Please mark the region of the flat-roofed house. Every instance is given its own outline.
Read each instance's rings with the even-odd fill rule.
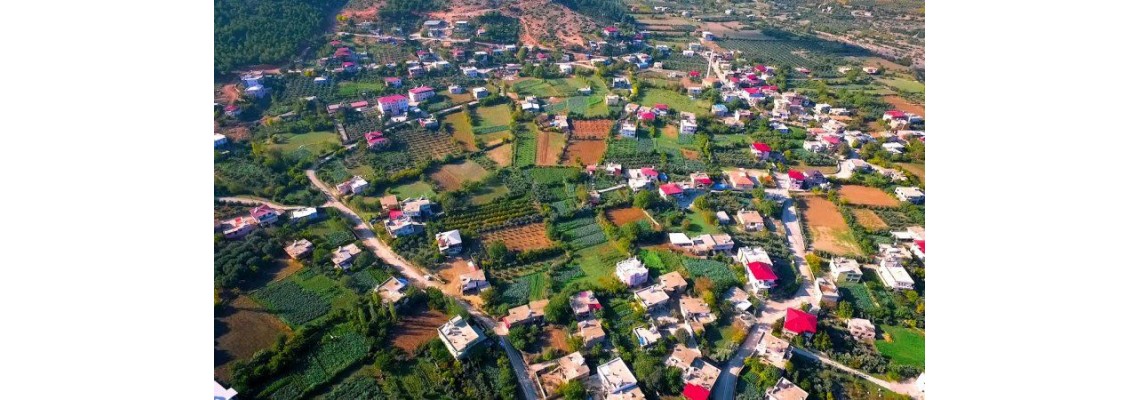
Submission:
[[[583,340],[583,348],[588,348],[598,344],[605,340],[606,335],[599,321],[592,316],[588,316],[578,321],[579,332],[577,333]]]
[[[816,308],[829,307],[835,307],[839,300],[839,296],[838,287],[833,283],[822,277],[815,279],[814,284],[815,290],[812,294],[813,304]]]
[[[683,295],[680,300],[680,307],[681,313],[685,320],[686,324],[690,325],[691,329],[694,333],[698,331],[703,331],[704,325],[715,322],[716,318],[708,304],[702,299]]]
[[[581,352],[574,352],[557,359],[528,366],[534,377],[534,380],[539,383],[538,387],[543,398],[557,397],[556,391],[564,384],[577,380],[585,380],[591,373]]]
[[[384,303],[397,304],[404,299],[407,286],[407,281],[402,278],[398,278],[393,276],[378,286],[374,289]]]
[[[550,300],[536,300],[524,305],[512,308],[508,311],[508,315],[502,318],[502,320],[508,329],[514,326],[532,323],[537,323],[541,324],[544,320],[546,306]]]
[[[745,210],[741,209],[736,214],[736,219],[746,231],[762,231],[764,228],[763,218],[759,212],[754,210]]]
[[[616,266],[616,274],[620,281],[631,287],[635,287],[645,283],[648,278],[648,270],[639,259],[633,257],[628,259],[618,262]]]
[[[765,400],[806,400],[808,397],[808,393],[801,388],[797,386],[786,378],[781,377],[777,383],[766,391],[765,396],[766,396]]]
[[[471,325],[460,316],[456,316],[437,329],[437,333],[450,353],[457,359],[462,359],[467,353],[472,348],[479,343],[485,338],[481,330]]]
[[[582,291],[572,296],[570,299],[571,308],[575,315],[576,316],[582,316],[591,315],[594,311],[601,310],[602,306],[592,291],[586,290],[588,291]]]
[[[835,282],[844,283],[852,282],[856,283],[860,282],[863,275],[862,271],[858,262],[851,259],[840,257],[833,257],[829,263],[830,270],[829,274]]]
[[[666,306],[670,297],[668,293],[666,293],[660,285],[651,285],[651,286],[638,290],[634,292],[635,297],[640,305],[641,304],[647,311],[652,311],[660,309]]]
[[[443,232],[436,234],[435,238],[440,254],[451,255],[456,255],[463,251],[462,239],[459,230],[450,230],[452,231]]]
[[[351,268],[352,262],[356,255],[361,254],[361,249],[354,243],[348,245],[339,247],[332,251],[331,259],[335,267],[344,270]]]
[[[597,373],[605,399],[643,399],[644,395],[639,387],[636,378],[624,361],[619,357],[598,366]]]
[[[304,239],[294,241],[284,248],[285,251],[290,258],[294,259],[298,259],[310,254],[313,248],[313,244],[309,241]]]
[[[662,275],[657,279],[662,288],[671,296],[684,292],[687,288],[687,282],[677,270],[669,273]]]
[[[852,318],[848,320],[847,328],[849,333],[857,340],[873,344],[876,336],[876,327],[872,322],[866,319]]]

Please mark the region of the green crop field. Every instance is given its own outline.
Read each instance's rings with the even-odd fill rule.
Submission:
[[[732,271],[727,264],[718,261],[702,259],[684,258],[683,263],[685,267],[690,273],[693,278],[700,277],[707,277],[712,281],[714,285],[720,288],[724,288],[739,283],[737,277]]]
[[[854,299],[853,307],[865,314],[871,312],[877,308],[874,303],[868,290],[862,283],[843,283],[837,285],[842,299]]]
[[[299,327],[324,315],[331,309],[331,304],[316,293],[306,290],[291,279],[273,283],[253,293],[253,298],[264,305],[270,311],[278,315],[292,327]]]
[[[348,81],[346,82],[339,82],[337,90],[337,94],[345,98],[362,96],[365,94],[378,94],[386,88],[385,82],[360,82]]]
[[[925,366],[925,340],[923,332],[913,329],[903,327],[880,325],[880,329],[891,336],[892,341],[888,342],[884,340],[876,340],[875,345],[879,352],[896,362],[921,368]]]
[[[888,86],[903,91],[925,93],[925,85],[920,82],[908,79],[891,78],[878,80]]]
[[[537,149],[537,133],[533,125],[527,124],[525,129],[516,134],[516,151],[513,164],[520,168],[535,165]]]
[[[641,104],[651,106],[658,103],[666,104],[672,109],[687,112],[692,112],[698,115],[705,115],[710,113],[711,104],[705,100],[692,100],[687,95],[671,90],[655,88],[649,88],[644,90],[638,103]]]
[[[618,262],[626,257],[607,242],[603,242],[594,246],[581,249],[577,251],[579,265],[584,275],[579,279],[584,279],[588,282],[596,282],[603,277],[614,276],[615,267]]]
[[[568,97],[577,95],[579,88],[588,86],[592,87],[595,93],[605,91],[606,83],[599,78],[593,77],[584,78],[582,77],[569,77],[571,78],[541,79],[522,79],[516,82],[511,86],[511,90],[522,96],[553,97]]]

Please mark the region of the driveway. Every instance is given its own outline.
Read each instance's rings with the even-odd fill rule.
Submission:
[[[723,367],[722,372],[715,383],[712,392],[712,398],[718,400],[732,400],[735,396],[735,391],[740,372],[741,372],[745,359],[753,354],[764,333],[759,324],[756,324],[751,327],[748,335],[732,359]]]

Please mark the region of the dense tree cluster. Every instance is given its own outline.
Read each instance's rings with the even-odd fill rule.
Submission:
[[[274,257],[283,252],[281,243],[262,230],[257,230],[240,240],[219,241],[215,246],[214,260],[215,264],[215,282],[223,288],[232,288],[256,275],[259,271],[270,267],[274,262]]]
[[[556,2],[585,15],[607,21],[630,23],[634,22],[633,17],[627,13],[627,9],[625,4],[619,0],[554,0]]]
[[[485,30],[484,34],[479,39],[496,43],[514,43],[518,41],[520,26],[519,19],[507,16],[497,12],[489,12],[474,19],[475,23]]]
[[[297,53],[304,43],[319,33],[326,14],[336,9],[345,2],[338,0],[265,0],[253,1],[231,0],[215,0],[215,19],[214,23],[215,39],[215,73],[224,73],[247,65],[280,62]]]

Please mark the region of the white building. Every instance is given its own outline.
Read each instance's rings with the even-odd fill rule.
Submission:
[[[631,287],[639,286],[648,280],[648,270],[637,257],[634,257],[618,262],[616,266],[616,274],[620,281]]]
[[[910,202],[916,204],[920,204],[924,202],[924,192],[917,187],[896,187],[895,190],[896,197],[901,201]]]
[[[643,399],[644,395],[638,386],[636,378],[620,357],[600,365],[597,368],[597,374],[604,395],[606,399]]]
[[[912,290],[915,283],[906,270],[902,267],[897,254],[888,254],[882,257],[882,260],[876,270],[884,285],[895,290]]]
[[[457,359],[463,358],[469,350],[484,339],[482,331],[472,326],[460,316],[456,316],[437,329],[437,333],[450,353]]]
[[[836,282],[843,283],[852,282],[856,283],[860,282],[863,274],[858,262],[854,260],[841,257],[835,257],[830,260],[829,266],[831,278]]]
[[[346,195],[350,193],[355,194],[361,194],[368,186],[368,182],[358,175],[347,181],[337,185],[336,188],[340,193]]]

